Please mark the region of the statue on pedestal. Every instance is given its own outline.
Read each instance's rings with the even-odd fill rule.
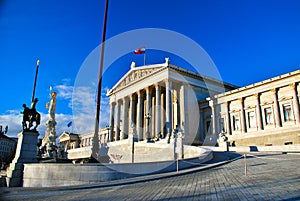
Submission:
[[[40,119],[41,119],[40,115],[36,110],[36,103],[38,102],[38,98],[36,98],[32,101],[30,109],[25,105],[27,104],[24,104],[22,105],[24,109],[23,112],[20,113],[23,114],[23,119],[22,124],[23,130],[31,130],[36,131],[36,129],[40,123]],[[35,122],[35,126],[32,128],[30,127],[32,127],[34,122]]]
[[[46,103],[46,107],[48,110],[48,120],[46,123],[46,132],[45,136],[42,141],[42,144],[40,148],[41,153],[43,158],[51,158],[56,157],[57,148],[56,143],[56,137],[57,139],[55,127],[57,123],[56,123],[55,119],[56,105],[56,92],[51,92],[51,101]]]

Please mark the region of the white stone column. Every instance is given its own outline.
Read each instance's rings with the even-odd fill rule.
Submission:
[[[117,108],[116,113],[116,141],[119,140],[120,140],[120,124],[121,108],[121,102],[119,101],[117,101],[116,106],[116,110]]]
[[[281,121],[279,108],[277,94],[278,89],[276,88],[275,88],[271,90],[273,94],[274,104],[274,110],[275,126],[277,127],[281,127]]]
[[[161,93],[161,111],[160,109],[161,115],[160,113],[161,121],[161,125],[160,123],[161,127],[161,135],[163,139],[166,135],[165,129],[166,119],[165,115],[166,115],[165,111],[164,107],[165,109],[165,95],[162,91]]]
[[[293,84],[290,84],[291,89],[292,87],[293,93],[293,105],[294,113],[296,124],[299,124],[300,122],[299,107],[299,102],[297,92],[297,84],[295,83],[291,83]]]
[[[137,132],[138,138],[139,140],[143,140],[143,130],[142,126],[143,118],[142,114],[143,108],[143,103],[141,91],[138,91],[137,93],[138,97],[137,110]]]
[[[136,117],[135,114],[136,110],[135,99],[134,94],[132,94],[128,97],[130,97],[130,104],[129,115],[129,119],[128,124],[129,128],[132,128],[132,126],[136,127],[134,119],[135,121]]]
[[[110,104],[110,122],[109,137],[109,141],[111,142],[115,140],[113,140],[114,132],[114,118],[115,104],[116,103],[112,102]]]
[[[128,106],[129,102],[128,101],[128,97],[124,97],[123,100],[123,119],[122,117],[123,128],[121,136],[121,139],[126,139],[128,136],[128,118],[129,120],[128,116],[129,112],[128,114]]]
[[[186,104],[188,103],[187,99],[188,97],[186,95],[188,89],[183,83],[180,88],[180,103],[179,101],[180,107],[180,128],[183,130],[184,134],[188,134],[188,113],[188,108]]]
[[[150,129],[151,126],[150,121],[152,117],[151,106],[152,102],[151,104],[151,96],[150,87],[147,87],[146,90],[146,112],[145,116],[146,120],[146,139],[149,140],[151,138]]]
[[[199,121],[199,136],[200,134],[199,138],[200,142],[203,142],[205,138],[205,131],[204,120],[203,115],[204,117],[203,113],[204,115],[204,110],[200,108]]]
[[[245,120],[246,120],[245,118],[244,103],[244,98],[239,98],[241,113],[241,125],[242,133],[246,133],[247,132]]]
[[[211,131],[211,133],[208,133],[212,135],[217,134],[216,131],[216,119],[215,108],[214,101],[212,98],[209,102],[209,104],[211,108],[211,114],[212,112],[211,117],[211,125],[209,131]]]
[[[156,118],[155,112],[156,108],[155,107],[155,98],[156,97],[152,96],[152,108],[151,112],[152,116],[150,120],[150,125],[151,125],[150,129],[151,127],[150,132],[151,138],[154,138],[155,136],[155,116]]]
[[[156,93],[156,97],[155,102],[156,100],[155,107],[155,136],[158,137],[160,132],[161,127],[160,122],[161,124],[161,116],[160,118],[161,112],[160,113],[161,107],[161,89],[159,85],[157,84],[155,85]]]
[[[260,95],[258,92],[256,95],[255,93],[256,101],[256,105],[257,121],[257,126],[258,130],[262,130],[263,128],[262,119],[262,115],[260,105]]]
[[[172,131],[172,98],[173,100],[172,93],[172,81],[168,80],[167,79],[165,83],[166,87],[166,124],[167,136],[171,135]]]
[[[180,115],[179,112],[180,114],[179,110],[180,112],[179,107],[179,99],[178,101],[179,94],[178,90],[174,90],[173,103],[173,119],[172,130],[178,126],[180,126]]]
[[[226,129],[228,134],[231,135],[232,133],[231,129],[230,114],[229,110],[230,108],[230,103],[228,100],[225,104],[226,110]]]

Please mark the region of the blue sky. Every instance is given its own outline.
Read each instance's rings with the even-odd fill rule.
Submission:
[[[285,73],[299,69],[300,59],[300,2],[296,0],[258,0],[254,1],[246,0],[189,0],[185,1],[157,0],[148,1],[144,0],[110,0],[107,27],[107,39],[131,30],[146,28],[157,28],[175,31],[188,37],[200,45],[208,54],[216,66],[223,80],[238,86],[244,86]],[[58,92],[57,107],[57,131],[58,135],[64,130],[68,130],[66,124],[73,118],[72,113],[73,90],[77,75],[89,54],[100,44],[101,40],[104,6],[104,0],[65,0],[61,1],[55,0],[0,0],[0,55],[1,81],[0,124],[9,126],[9,135],[14,137],[21,128],[21,117],[19,113],[22,109],[22,103],[30,104],[35,71],[35,64],[37,59],[41,60],[36,91],[36,95],[40,100],[36,108],[42,115],[43,122],[39,129],[42,136],[45,128],[44,123],[47,119],[45,104],[49,100],[49,85]],[[143,57],[130,52],[114,62],[104,76],[104,88],[108,89],[129,70],[131,61],[135,61],[139,65],[143,65]],[[183,59],[163,51],[147,50],[147,63],[163,63],[165,57],[170,57],[171,63],[184,67],[189,66]],[[72,128],[74,132],[86,132],[84,119],[82,125]],[[93,93],[95,89],[90,91],[82,90],[80,96]],[[104,111],[102,115],[106,122],[108,113]],[[97,79],[97,74],[92,74],[90,79]],[[126,45],[120,42],[120,48]]]

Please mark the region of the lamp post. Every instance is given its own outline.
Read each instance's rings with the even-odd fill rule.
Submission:
[[[151,116],[150,113],[147,113],[145,116],[147,125],[146,132],[146,139],[148,143],[150,141],[150,137],[149,124]]]
[[[110,127],[109,125],[106,125],[107,131],[107,138],[105,137],[107,143],[109,141],[109,137]]]

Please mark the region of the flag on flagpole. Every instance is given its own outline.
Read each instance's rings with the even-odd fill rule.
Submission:
[[[71,121],[67,124],[67,128],[68,127],[72,126],[72,121]]]
[[[143,46],[139,48],[135,50],[134,49],[134,54],[145,54],[146,50],[145,46]]]

